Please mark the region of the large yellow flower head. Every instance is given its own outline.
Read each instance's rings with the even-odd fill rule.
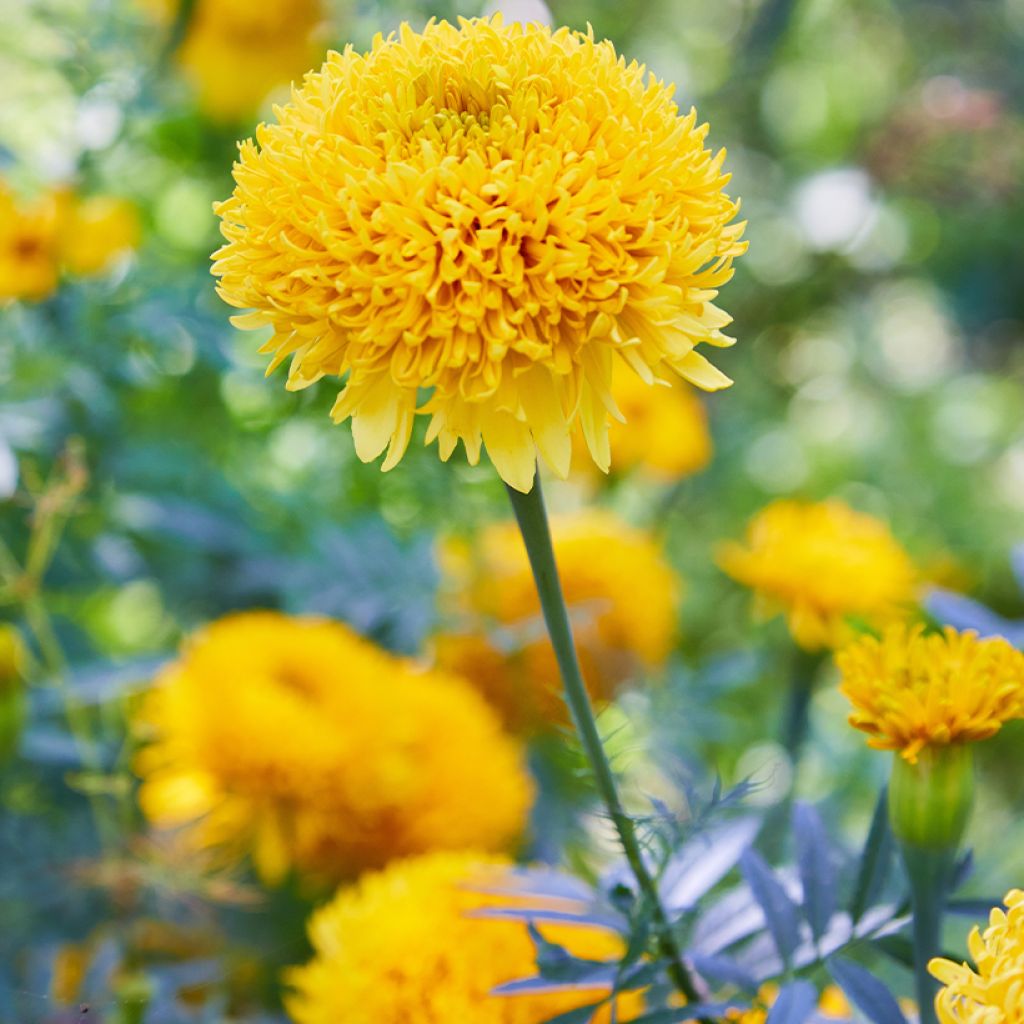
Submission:
[[[652,479],[673,480],[697,473],[709,464],[712,454],[712,444],[705,407],[693,387],[682,381],[651,387],[623,364],[613,375],[611,394],[625,421],[611,420],[609,439],[612,470],[622,472],[636,469]],[[574,435],[574,453],[585,456],[585,440],[581,432]],[[588,459],[582,464],[592,467],[593,463]]]
[[[581,424],[593,460],[605,471],[609,464],[608,424],[613,366],[626,363],[647,383],[680,375],[706,389],[730,383],[695,350],[698,344],[724,345],[728,317],[712,303],[743,247],[736,203],[724,193],[723,152],[712,154],[694,112],[681,115],[667,86],[617,56],[611,43],[565,29],[505,24],[496,16],[376,37],[370,53],[334,53],[240,150],[233,195],[217,207],[227,244],[214,255],[220,295],[233,306],[254,310],[233,320],[239,327],[271,327],[271,368],[291,356],[289,388],[302,388],[326,376],[346,379],[332,414],[338,422],[351,418],[357,455],[367,462],[389,449],[382,468],[396,466],[408,446],[416,412],[430,416],[426,436],[447,460],[461,438],[474,464],[483,445],[504,481],[523,492],[531,489],[537,452],[564,478],[569,469],[572,431]]]
[[[142,808],[156,825],[183,827],[185,840],[202,849],[221,849],[233,857],[249,849],[261,874],[273,882],[291,867],[336,879],[399,856],[439,849],[503,850],[521,834],[532,793],[519,746],[502,733],[497,717],[466,681],[437,672],[426,672],[373,646],[339,623],[267,613],[245,613],[216,622],[191,641],[146,700],[140,717],[154,739],[138,756]]]
[[[212,118],[226,121],[251,115],[273,88],[300,78],[317,56],[315,33],[324,16],[323,0],[196,0],[177,58],[185,75],[194,86],[200,107]],[[167,23],[176,15],[179,6],[174,0],[142,0]]]
[[[55,290],[58,282],[58,245],[59,207],[53,195],[47,194],[32,200],[20,200],[0,182],[0,302],[6,299],[39,300],[45,298]]]
[[[989,925],[982,934],[975,926],[968,939],[970,954],[977,968],[973,970],[965,963],[960,964],[944,959],[932,959],[929,970],[944,986],[937,995],[935,1006],[941,1024],[1024,1024],[1024,891],[1012,890],[1003,901],[1007,909],[995,908],[990,912]]]
[[[333,901],[313,915],[308,930],[316,956],[308,965],[290,971],[287,979],[295,992],[286,1002],[295,1024],[366,1024],[539,1024],[558,1014],[597,1001],[604,993],[599,988],[536,995],[492,996],[497,985],[536,974],[534,949],[524,922],[468,916],[471,912],[508,901],[472,888],[502,869],[502,863],[468,855],[436,854],[393,864],[383,871],[365,876],[354,887],[341,890]],[[543,926],[545,936],[581,958],[613,960],[623,954],[620,936],[592,926]],[[640,1010],[638,996],[619,996],[617,1020],[628,1021]],[[604,1009],[593,1020],[606,1024],[611,1017]]]
[[[792,637],[807,650],[838,647],[852,637],[851,618],[876,628],[906,616],[915,598],[915,568],[884,522],[835,500],[813,503],[781,499],[766,506],[749,523],[745,542],[724,545],[719,555],[719,564],[729,576],[754,590],[762,613],[785,612]]]
[[[870,636],[862,637],[838,653],[835,659],[842,678],[840,689],[854,707],[849,724],[869,734],[869,745],[878,749],[899,751],[905,760],[913,764],[924,747],[976,742],[993,736],[1007,720],[1024,717],[1024,654],[1001,638],[980,639],[972,630],[960,633],[948,626],[942,633],[926,635],[922,627],[897,625],[888,628],[880,640]]]
[[[472,543],[450,539],[439,552],[454,629],[435,639],[439,663],[472,680],[513,726],[522,729],[565,719],[558,668],[544,629],[540,605],[523,542],[514,523],[505,522],[488,526]],[[553,519],[552,528],[555,553],[583,671],[593,699],[606,702],[623,682],[660,668],[675,643],[681,584],[651,536],[605,512],[590,511]]]

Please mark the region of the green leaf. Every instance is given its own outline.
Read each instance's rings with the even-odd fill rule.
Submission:
[[[836,873],[833,865],[832,854],[824,826],[819,815],[810,805],[798,802],[793,809],[793,831],[795,840],[798,869],[803,889],[802,909],[816,940],[820,939],[826,932],[835,909]]]
[[[888,819],[887,788],[883,787],[877,800],[870,828],[859,862],[858,873],[849,911],[854,922],[858,921],[880,892],[888,877],[895,850],[895,846]]]

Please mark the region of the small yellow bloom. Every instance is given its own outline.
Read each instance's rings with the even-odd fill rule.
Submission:
[[[928,969],[944,986],[937,995],[935,1006],[941,1024],[1024,1024],[1024,891],[1012,890],[1003,901],[1007,909],[995,908],[990,912],[989,925],[982,934],[975,926],[967,941],[976,969],[941,958],[932,959]]]
[[[611,391],[612,397],[625,422],[611,419],[609,435],[612,470],[622,472],[636,469],[651,477],[662,480],[673,480],[697,473],[707,466],[712,456],[712,445],[706,410],[695,389],[683,381],[651,387],[627,367],[614,373]],[[584,468],[593,467],[593,462],[585,458],[585,440],[581,431],[574,434],[574,452]]]
[[[137,247],[139,239],[139,219],[135,208],[129,201],[109,196],[94,196],[82,199],[69,196],[65,202],[66,210],[60,221],[59,253],[61,262],[71,274],[88,275],[104,272],[121,256]]]
[[[30,201],[20,201],[0,182],[0,301],[7,299],[41,300],[47,297],[56,289],[58,278],[58,204],[52,195],[42,195]]]
[[[353,887],[341,890],[332,902],[314,914],[308,927],[315,959],[287,974],[292,993],[285,1002],[295,1024],[469,1024],[539,1024],[558,1014],[597,1001],[605,992],[600,988],[534,995],[498,996],[491,993],[497,985],[536,974],[534,948],[523,922],[469,916],[477,909],[508,904],[510,899],[473,890],[473,882],[492,881],[505,865],[470,855],[433,855],[396,863],[383,871],[365,876]],[[612,961],[623,955],[619,935],[592,926],[541,926],[543,934],[578,957]],[[640,1012],[640,996],[627,995],[617,998],[617,1020],[628,1021]],[[606,1007],[592,1019],[599,1024],[607,1024],[611,1016]]]
[[[993,736],[1007,720],[1024,717],[1024,654],[1000,638],[979,639],[973,631],[960,632],[948,627],[941,633],[925,635],[922,627],[898,626],[887,628],[881,640],[865,635],[838,653],[835,660],[842,676],[840,689],[854,707],[849,724],[869,734],[868,745],[880,749],[897,751],[912,765],[924,747],[976,742]]]
[[[261,876],[272,882],[292,868],[335,879],[397,857],[438,849],[505,850],[522,832],[532,793],[520,747],[502,733],[497,717],[466,681],[438,672],[426,672],[373,646],[340,623],[265,612],[234,615],[209,626],[187,645],[178,661],[166,669],[144,704],[139,720],[153,738],[137,757],[142,809],[156,825],[182,828],[185,840],[198,850],[218,850],[230,858],[250,850]]]
[[[720,551],[719,562],[725,573],[754,591],[763,614],[784,612],[794,641],[807,650],[839,647],[854,635],[849,619],[858,619],[875,628],[906,616],[914,600],[916,576],[911,560],[883,522],[835,500],[813,503],[780,499],[761,510],[748,525],[745,543],[727,543]]]
[[[300,389],[326,376],[344,381],[333,415],[338,423],[351,418],[356,455],[369,462],[387,450],[384,471],[402,460],[418,413],[430,417],[426,438],[446,461],[461,439],[471,462],[478,462],[482,445],[504,481],[520,491],[530,491],[538,452],[561,478],[569,472],[572,434],[581,427],[594,462],[606,472],[610,461],[608,427],[613,372],[633,371],[648,385],[680,376],[709,391],[731,383],[696,350],[699,344],[728,345],[722,330],[731,319],[713,303],[743,248],[736,203],[725,194],[724,152],[712,153],[694,111],[681,115],[668,86],[617,56],[611,43],[565,29],[505,23],[495,16],[375,37],[370,53],[334,53],[241,148],[233,195],[217,207],[227,244],[214,255],[221,298],[248,313],[232,321],[242,328],[270,327],[271,369],[290,357],[289,388]]]
[[[224,121],[236,120],[252,114],[274,88],[299,79],[319,55],[315,35],[325,16],[321,0],[196,0],[188,29],[177,55],[181,67],[195,89],[200,108],[213,119]],[[143,0],[168,25],[177,10],[177,3],[166,0]]]
[[[522,730],[565,719],[559,672],[543,623],[539,601],[522,540],[514,523],[489,525],[473,542],[447,541],[439,553],[453,619],[458,628],[435,639],[439,663],[473,681],[512,726]],[[650,536],[607,513],[592,511],[568,517],[556,517],[552,524],[554,548],[585,679],[594,699],[607,702],[622,683],[660,668],[671,651],[676,635],[681,584]]]

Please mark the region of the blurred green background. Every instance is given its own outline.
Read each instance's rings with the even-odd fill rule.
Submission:
[[[749,598],[715,568],[714,547],[775,496],[838,497],[885,518],[934,581],[969,593],[1011,620],[1024,614],[1009,555],[1024,531],[1024,1],[852,0],[552,0],[555,21],[593,30],[677,85],[677,101],[711,123],[711,145],[726,146],[751,245],[723,299],[739,343],[716,358],[736,387],[707,399],[716,457],[704,473],[669,488],[638,477],[614,478],[598,499],[659,533],[687,585],[678,657],[661,692],[623,700],[624,748],[658,752],[634,758],[637,777],[653,777],[672,755],[735,781],[769,762],[790,654],[781,624],[751,625]],[[419,652],[435,621],[433,536],[506,515],[505,493],[487,464],[469,468],[459,452],[447,467],[415,442],[400,470],[385,476],[356,460],[346,428],[330,426],[330,383],[293,395],[265,377],[257,339],[231,328],[207,268],[218,239],[211,203],[229,194],[235,143],[271,112],[218,120],[205,115],[168,45],[174,19],[140,0],[0,0],[0,175],[23,193],[57,184],[131,199],[143,223],[139,251],[104,275],[68,280],[41,302],[0,305],[0,536],[15,554],[27,549],[41,494],[66,473],[69,440],[86,476],[46,575],[43,596],[73,667],[69,680],[87,706],[101,709],[112,750],[121,750],[120,710],[185,633],[226,610],[257,605],[334,614],[399,651]],[[75,863],[91,843],[55,693],[37,688],[18,756],[0,775],[6,814],[0,827],[0,1010],[14,1019],[78,1020],[50,1007],[55,956],[103,920],[136,919],[135,895],[158,917],[198,896],[165,865],[111,866],[117,878],[72,882]],[[860,828],[886,767],[845,725],[845,702],[826,687],[818,697],[803,789],[848,830]],[[1024,880],[1024,826],[1012,813],[1024,795],[1021,729],[1011,729],[981,751],[980,803],[972,831],[987,895]],[[351,1],[330,6],[319,46],[365,45],[402,22],[480,13],[470,4]],[[574,485],[548,485],[552,505],[579,503]],[[302,949],[289,938],[267,955],[285,962]],[[0,613],[21,624],[22,610],[11,594]],[[263,1013],[249,984],[245,1020]],[[245,978],[247,953],[224,954]]]

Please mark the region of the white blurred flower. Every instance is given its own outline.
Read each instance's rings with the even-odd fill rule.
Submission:
[[[868,228],[877,215],[877,207],[872,195],[870,177],[860,168],[847,167],[821,172],[803,181],[797,188],[793,198],[794,214],[808,246],[816,251],[841,251],[855,242],[860,234]]]

